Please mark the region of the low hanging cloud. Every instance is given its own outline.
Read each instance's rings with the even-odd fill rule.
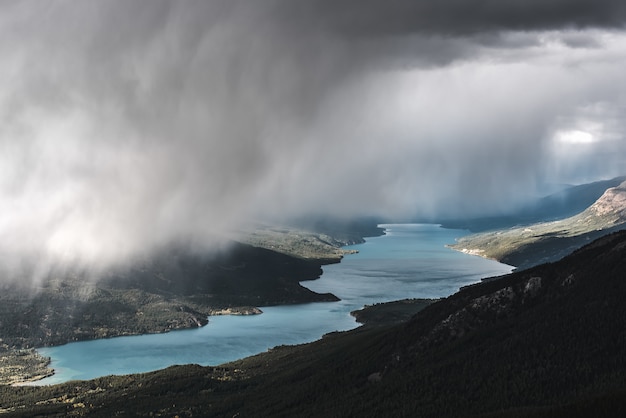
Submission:
[[[626,65],[625,7],[617,1],[367,1],[214,0],[210,1],[58,1],[0,1],[0,237],[5,261],[26,254],[45,254],[49,259],[108,263],[149,252],[153,248],[182,240],[209,245],[250,219],[280,220],[311,214],[339,216],[377,215],[400,218],[466,215],[504,211],[534,196],[543,182],[582,182],[624,174],[626,89],[622,72]],[[580,143],[572,132],[590,139]]]

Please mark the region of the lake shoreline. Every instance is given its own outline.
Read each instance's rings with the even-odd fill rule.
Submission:
[[[34,290],[15,284],[6,285],[0,301],[0,324],[4,324],[0,338],[0,347],[4,350],[6,359],[0,370],[0,385],[36,381],[55,373],[47,366],[51,363],[49,358],[35,354],[26,360],[22,350],[37,348],[56,347],[78,341],[89,341],[127,336],[161,334],[176,330],[204,327],[212,315],[246,315],[263,313],[257,306],[274,306],[303,303],[337,301],[336,294],[314,292],[302,285],[303,281],[318,280],[322,273],[321,266],[339,262],[344,255],[352,252],[333,247],[334,242],[342,242],[316,233],[296,234],[289,229],[281,245],[283,251],[293,248],[303,251],[306,246],[314,244],[310,253],[300,253],[304,258],[250,245],[235,243],[235,255],[219,255],[223,261],[208,259],[211,277],[218,276],[227,286],[231,284],[235,289],[231,296],[227,287],[216,294],[186,294],[185,288],[165,290],[181,274],[167,266],[174,273],[170,281],[156,263],[170,255],[184,266],[197,262],[194,255],[188,256],[177,249],[157,257],[156,261],[144,260],[128,271],[112,271],[96,282],[82,280],[81,272],[50,272],[51,279],[46,279]],[[256,293],[254,286],[260,286],[262,292]],[[259,283],[258,271],[264,272]],[[218,280],[215,286],[222,286]]]
[[[373,238],[372,241],[374,241],[381,238],[385,240],[384,242],[389,242],[389,235],[393,236],[392,241],[402,238],[403,231],[416,229],[425,231],[425,238],[427,241],[425,245],[432,245],[427,243],[432,233],[435,237],[443,236],[437,240],[445,240],[440,244],[436,244],[435,248],[440,248],[437,250],[446,260],[449,256],[454,259],[457,257],[453,255],[458,253],[455,251],[450,251],[450,249],[445,247],[444,243],[449,243],[451,238],[451,237],[458,236],[459,231],[455,231],[451,235],[449,231],[441,233],[442,229],[439,225],[423,224],[402,225],[390,224],[391,229],[388,234]],[[353,268],[352,265],[359,265],[363,262],[358,260],[364,255],[361,252],[367,253],[371,247],[371,245],[380,245],[368,241],[364,244],[359,244],[359,253],[346,259],[350,265],[345,268]],[[385,302],[390,300],[389,297],[374,297],[361,302],[357,306],[349,308],[346,312],[347,317],[351,318],[348,313],[357,309],[363,308],[364,305],[371,304],[377,304],[381,302]],[[321,282],[327,281],[327,279],[331,279],[331,277],[327,277],[327,273],[326,272],[320,277],[321,281],[319,280],[307,281],[307,286],[310,284],[314,291],[319,293],[327,291],[332,289],[326,288],[320,290]],[[465,279],[457,285],[455,285],[456,281],[451,283],[452,287],[448,287],[451,289],[444,292],[445,295],[452,293],[457,290],[462,286],[470,282],[475,282],[481,278],[479,277],[472,279]],[[474,272],[474,268],[471,268],[468,272],[462,274],[468,274],[475,277],[478,273],[481,277],[486,277],[486,274]],[[399,241],[399,248],[410,247],[413,241],[403,242],[405,241]],[[322,332],[313,339],[308,341],[312,341],[321,338],[325,333],[332,332],[332,328]],[[350,301],[344,301],[337,305],[332,305],[334,308],[329,307],[324,309],[335,310],[340,306],[341,306]],[[326,266],[328,266],[331,270],[334,266],[343,268],[344,260],[340,261],[342,262]],[[402,293],[398,293],[392,300],[398,300],[403,299]],[[354,325],[345,325],[350,329],[358,325],[354,324],[354,319],[350,319],[349,322]],[[437,262],[434,264],[445,266],[446,262],[442,260],[441,262]],[[303,305],[294,305],[295,310],[299,310]],[[392,263],[392,264],[384,268],[394,268],[395,262]],[[460,259],[462,263],[467,264],[467,260],[463,259]],[[407,255],[401,257],[414,257],[407,252]],[[447,280],[445,275],[439,280]],[[442,290],[438,290],[439,294],[436,296],[440,296]],[[409,248],[409,252],[416,251]],[[374,279],[375,283],[380,279]],[[470,264],[477,264],[474,262],[470,262]],[[219,364],[212,362],[208,364]],[[342,295],[342,293],[334,292],[335,293]],[[296,340],[295,344],[300,344]],[[151,335],[149,334],[144,334],[144,336]],[[385,280],[383,277],[379,280]],[[370,256],[366,255],[366,259]],[[366,266],[363,268],[370,268]],[[260,350],[263,351],[265,347]],[[192,362],[198,362],[193,360],[192,360]],[[498,269],[502,270],[499,266]],[[344,290],[340,291],[344,293]],[[316,302],[314,305],[318,305]],[[263,314],[258,316],[264,316]],[[117,372],[113,374],[118,374]]]

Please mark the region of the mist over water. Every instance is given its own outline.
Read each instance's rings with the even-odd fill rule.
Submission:
[[[350,247],[359,250],[358,254],[348,255],[338,264],[325,266],[321,279],[302,283],[316,292],[331,292],[342,298],[339,302],[270,307],[263,307],[264,314],[256,316],[233,316],[211,317],[208,325],[199,329],[179,331],[163,334],[116,338],[68,344],[64,346],[40,349],[40,353],[53,358],[51,366],[56,369],[56,374],[37,384],[49,384],[75,379],[88,379],[109,374],[123,374],[150,371],[176,364],[195,363],[205,365],[216,365],[258,353],[280,344],[298,344],[319,339],[324,333],[352,329],[358,325],[348,313],[369,304],[407,298],[436,298],[448,296],[463,286],[478,281],[482,278],[505,274],[511,271],[511,266],[453,251],[445,247],[461,235],[463,231],[443,229],[435,225],[386,225],[387,235],[368,239],[366,243]]]

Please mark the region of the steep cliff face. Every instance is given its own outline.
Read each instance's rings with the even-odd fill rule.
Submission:
[[[617,187],[607,189],[605,193],[590,207],[585,211],[582,215],[588,212],[588,215],[605,218],[607,222],[611,222],[614,224],[622,223],[626,222],[626,180]]]

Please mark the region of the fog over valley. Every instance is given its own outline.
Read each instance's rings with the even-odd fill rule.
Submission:
[[[312,215],[338,217],[374,216],[404,220],[505,213],[546,193],[549,184],[579,184],[626,174],[626,83],[622,72],[626,66],[625,6],[620,1],[515,1],[505,2],[327,0],[96,1],[24,1],[0,1],[0,248],[4,267],[17,268],[33,254],[42,265],[77,261],[89,265],[105,265],[144,255],[176,241],[211,249],[252,220],[275,222]]]

